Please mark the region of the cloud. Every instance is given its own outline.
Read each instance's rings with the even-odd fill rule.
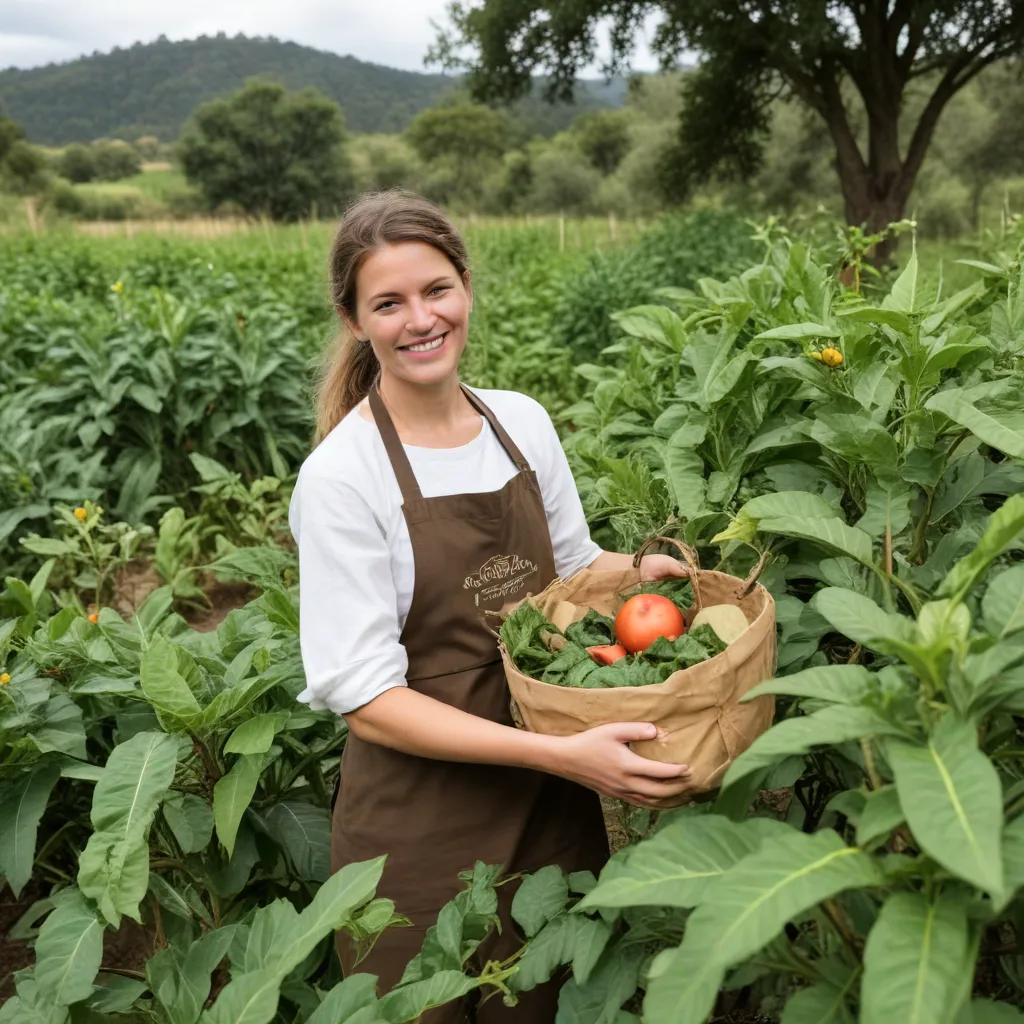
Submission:
[[[424,71],[424,57],[436,34],[431,22],[445,23],[448,0],[287,0],[175,0],[174,4],[152,2],[126,3],[121,0],[1,0],[0,11],[0,66],[28,67],[70,60],[79,56],[153,40],[162,35],[177,40],[224,32],[228,34],[268,35],[387,66]],[[645,46],[641,46],[636,64],[640,69],[652,69],[655,64]]]

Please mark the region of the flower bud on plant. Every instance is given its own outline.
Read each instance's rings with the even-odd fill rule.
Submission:
[[[838,350],[831,347],[827,347],[821,351],[821,359],[829,368],[835,368],[842,364],[843,360],[843,354]]]
[[[88,615],[88,619],[90,623],[94,624],[98,623],[99,616],[97,612],[93,612]]]
[[[0,685],[6,686],[10,683],[11,679],[10,675],[5,672],[0,674]]]
[[[823,360],[822,352],[815,350],[813,350],[807,353],[809,357],[819,362]]]
[[[84,521],[87,517],[87,513],[84,507],[78,507],[74,509],[74,514],[75,518],[79,521]]]

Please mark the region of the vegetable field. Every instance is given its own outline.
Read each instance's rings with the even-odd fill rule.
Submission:
[[[768,1020],[791,1024],[1008,1024],[1024,1012],[1024,636],[1024,228],[1016,224],[953,274],[906,249],[901,273],[842,284],[834,252],[710,212],[662,223],[628,245],[563,249],[545,227],[471,233],[478,303],[464,378],[535,394],[559,421],[595,538],[608,550],[631,551],[652,535],[674,535],[698,550],[703,565],[743,577],[761,560],[779,620],[778,676],[754,692],[776,694],[777,723],[734,762],[714,799],[657,815],[635,809],[626,816],[631,840],[596,878],[548,867],[522,880],[512,904],[523,948],[511,961],[476,963],[496,918],[500,865],[467,865],[463,887],[394,991],[378,994],[366,974],[341,979],[332,934],[342,928],[367,948],[384,928],[401,926],[403,908],[374,897],[381,863],[357,864],[329,877],[329,807],[346,732],[343,719],[300,706],[296,563],[285,524],[290,484],[310,441],[309,371],[331,328],[322,280],[326,235],[281,233],[260,244],[7,238],[0,241],[0,563],[0,915],[0,1024],[238,1024],[376,1024],[406,1021],[475,989],[506,1002],[557,974],[564,977],[558,1024],[695,1024]],[[624,662],[598,666],[586,649],[614,644],[612,624],[597,615],[575,627],[570,658],[532,647],[536,623],[520,622],[519,641],[537,674],[643,683],[716,651],[714,632]]]

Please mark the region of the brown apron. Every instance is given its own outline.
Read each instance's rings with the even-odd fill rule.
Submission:
[[[332,828],[332,868],[388,854],[378,895],[390,898],[415,927],[387,929],[356,970],[378,975],[381,994],[391,989],[422,945],[426,929],[435,922],[440,908],[463,887],[457,875],[478,861],[503,865],[506,873],[530,872],[552,863],[568,871],[601,869],[609,853],[598,795],[562,778],[523,768],[449,762],[412,756],[348,735]],[[509,692],[494,637],[485,626],[482,613],[541,590],[557,575],[544,506],[536,475],[508,434],[480,399],[464,387],[466,398],[485,417],[519,472],[499,491],[424,498],[392,421],[375,387],[369,394],[370,406],[401,490],[414,557],[415,581],[410,611],[400,639],[408,654],[407,682],[411,688],[474,715],[512,727]],[[423,1019],[435,1024],[463,1021],[551,1024],[555,1017],[558,981],[527,993],[513,1009],[494,996],[476,1008],[468,1000],[432,1011]],[[513,885],[501,886],[503,926],[478,953],[478,962],[506,958],[522,946],[508,912]],[[352,948],[339,932],[339,951],[347,974],[353,969]]]

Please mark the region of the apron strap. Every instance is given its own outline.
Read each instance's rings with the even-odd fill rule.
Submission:
[[[407,455],[392,420],[383,403],[376,383],[368,393],[369,405],[395,473],[404,501],[408,502],[422,500],[422,494]],[[521,451],[486,404],[462,383],[462,390],[468,401],[488,422],[508,455],[520,472],[529,472],[531,467]]]
[[[397,479],[404,502],[421,501],[422,494],[408,458],[393,422],[383,403],[376,382],[370,389],[368,395],[369,405]]]
[[[489,407],[464,384],[460,384],[468,401],[487,421],[491,426],[503,447],[520,472],[529,472],[531,467],[519,448],[505,430]]]

